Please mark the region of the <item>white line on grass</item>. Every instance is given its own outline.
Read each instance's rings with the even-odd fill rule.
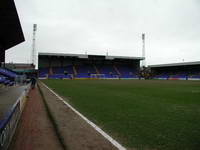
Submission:
[[[89,124],[97,131],[109,141],[117,148],[120,150],[126,150],[126,148],[125,148],[110,136],[106,133],[100,128],[84,116],[80,113],[78,111],[65,101],[64,100],[64,99],[57,94],[51,89],[46,85],[43,83],[42,84],[49,90],[60,100],[66,105],[69,107],[77,114]]]

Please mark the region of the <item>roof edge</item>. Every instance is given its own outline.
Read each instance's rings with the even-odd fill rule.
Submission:
[[[192,62],[188,62],[174,63],[164,64],[152,65],[148,65],[148,67],[152,68],[165,67],[169,67],[182,66],[196,65],[200,65],[200,61],[196,61]]]
[[[116,59],[135,59],[142,60],[146,59],[144,57],[140,57],[126,56],[118,56],[106,55],[102,55],[86,54],[81,54],[65,53],[50,53],[40,52],[39,51],[38,56],[47,56],[45,55],[50,56],[68,56],[82,58],[88,58],[88,56],[103,56],[107,59],[111,59],[109,60]]]

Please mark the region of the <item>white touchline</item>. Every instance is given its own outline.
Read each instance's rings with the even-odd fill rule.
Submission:
[[[61,97],[57,94],[51,89],[46,85],[43,83],[42,84],[49,90],[60,100],[66,105],[69,107],[77,114],[89,124],[97,131],[102,135],[109,141],[117,148],[120,150],[126,150],[126,148],[124,147],[115,140],[110,136],[106,133],[100,128],[84,116],[69,104],[65,101],[64,101],[62,97]]]

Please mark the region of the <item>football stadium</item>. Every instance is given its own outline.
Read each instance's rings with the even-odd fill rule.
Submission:
[[[10,48],[21,44],[25,39],[16,8],[15,4],[13,0],[3,0],[2,7],[2,11],[5,15],[3,22],[0,27],[4,29],[0,36],[0,150],[111,150],[200,150],[200,61],[148,65],[144,65],[146,60],[145,51],[145,34],[142,34],[142,57],[126,56],[91,54],[79,54],[72,51],[70,53],[46,52],[38,51],[37,56],[35,47],[36,41],[35,36],[37,29],[37,25],[33,24],[32,63],[8,63],[5,61],[6,53]]]

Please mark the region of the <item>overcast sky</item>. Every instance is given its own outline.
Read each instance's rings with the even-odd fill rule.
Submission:
[[[7,51],[6,56],[6,62],[19,62],[30,63],[32,38],[32,27],[35,22],[38,26],[36,41],[36,48],[38,52],[74,53],[84,53],[87,51],[88,54],[106,54],[107,50],[109,55],[136,56],[142,56],[142,45],[141,34],[146,33],[146,61],[148,65],[153,64],[172,63],[186,61],[200,61],[200,0],[27,0],[15,0],[16,5],[26,40],[27,41]]]

